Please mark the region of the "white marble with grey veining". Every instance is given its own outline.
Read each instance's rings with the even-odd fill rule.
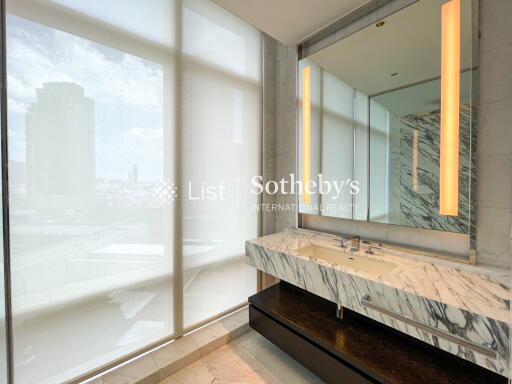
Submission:
[[[508,375],[510,311],[510,274],[449,261],[409,255],[397,252],[378,252],[374,256],[361,253],[355,257],[368,257],[391,262],[399,266],[383,277],[300,254],[297,250],[312,244],[335,248],[339,245],[335,237],[309,231],[291,230],[246,242],[246,253],[249,264],[272,275],[367,316],[437,347],[503,375]],[[363,306],[360,299],[369,294],[373,303],[426,325],[451,334],[497,353],[495,359],[449,341]]]

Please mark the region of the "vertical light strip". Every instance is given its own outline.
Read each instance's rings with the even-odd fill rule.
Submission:
[[[418,129],[414,129],[413,132],[412,154],[412,181],[413,191],[416,192],[418,191],[418,149],[419,133]]]
[[[311,66],[306,66],[302,72],[302,147],[302,186],[304,194],[303,197],[304,204],[310,204],[311,198],[308,187],[310,182],[311,174],[310,176],[311,168],[311,154],[310,152],[311,148],[310,144],[311,140]]]
[[[458,184],[459,162],[459,108],[460,86],[460,0],[452,0],[442,5],[441,88],[441,121],[440,144],[440,215],[458,216]]]

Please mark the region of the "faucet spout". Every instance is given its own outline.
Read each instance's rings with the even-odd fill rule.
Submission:
[[[358,235],[351,237],[351,251],[359,251],[360,249],[360,236]]]

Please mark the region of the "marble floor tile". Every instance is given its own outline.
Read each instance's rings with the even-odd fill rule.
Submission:
[[[102,379],[104,384],[157,384],[160,378],[156,364],[151,356],[145,356],[121,367],[121,368],[105,375]]]
[[[241,335],[249,330],[248,321],[248,309],[245,308],[204,328],[198,330],[191,334],[191,338],[198,347],[199,352],[201,356],[204,356],[228,343],[230,341]]]
[[[266,339],[255,332],[250,332],[233,341],[234,348],[242,350],[257,361],[276,378],[280,383],[309,384],[313,383],[318,384],[322,383],[322,380],[312,373],[290,356]]]
[[[254,359],[244,352],[238,349],[233,348],[233,345],[228,344],[206,356],[201,359],[220,383],[231,384],[279,384],[279,381],[272,376],[269,372]]]
[[[209,384],[216,383],[216,379],[210,371],[202,361],[198,360],[185,368],[177,372],[165,380],[159,384]]]
[[[191,338],[183,337],[155,351],[152,355],[156,364],[161,371],[160,374],[161,377],[166,377],[181,369],[191,363],[199,359],[200,356],[198,347]]]
[[[205,383],[214,384],[323,384],[323,381],[270,342],[254,331],[253,330],[207,355],[161,382],[160,384],[201,384]]]

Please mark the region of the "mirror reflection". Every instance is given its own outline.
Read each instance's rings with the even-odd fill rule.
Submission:
[[[301,60],[299,64],[299,173],[304,184],[312,183],[318,187],[300,196],[300,212],[348,219],[363,220],[453,232],[468,233],[473,223],[472,193],[475,189],[476,105],[477,64],[473,58],[473,13],[471,0],[422,0]],[[346,188],[336,188],[343,183]]]

